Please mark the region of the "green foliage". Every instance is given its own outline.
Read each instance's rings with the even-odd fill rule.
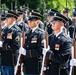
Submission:
[[[73,0],[52,0],[47,0],[48,3],[47,4],[47,8],[55,8],[59,10],[62,10],[62,8],[68,7],[71,8],[75,5],[74,4]],[[67,6],[66,5],[66,1],[67,1]],[[48,7],[49,4],[51,6]]]
[[[43,14],[44,6],[44,2],[46,5],[46,7],[47,9],[54,8],[60,11],[61,13],[63,10],[63,8],[68,7],[71,11],[70,12],[72,13],[72,8],[76,7],[76,0],[7,0],[2,0],[3,5],[5,3],[8,8],[11,9],[11,3],[13,3],[13,9],[15,5],[15,2],[17,1],[17,5],[20,6],[24,5],[24,4],[30,8],[31,9],[36,9],[36,8],[40,9]]]
[[[19,0],[19,4],[22,5],[26,4],[25,5],[27,6],[28,5],[30,9],[36,9],[40,3],[40,0]]]
[[[72,8],[74,8],[76,3],[76,0],[41,0],[41,6],[43,7],[40,7],[41,10],[44,9],[43,3],[45,2],[46,3],[46,7],[47,9],[54,8],[60,11],[61,13],[65,7],[68,7],[70,9],[70,13],[72,13]]]

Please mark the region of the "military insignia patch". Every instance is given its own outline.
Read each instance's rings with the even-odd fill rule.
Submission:
[[[3,33],[5,32],[1,32],[1,35],[5,34]]]
[[[55,44],[55,50],[57,50],[58,52],[60,45],[59,44]]]
[[[36,37],[32,38],[31,44],[32,43],[36,43],[37,42],[37,38]]]
[[[35,37],[31,39],[33,40],[31,41],[37,41],[37,38]]]
[[[10,33],[7,34],[7,39],[12,39],[12,34]]]
[[[37,41],[37,38],[34,37],[33,40],[36,41]]]
[[[60,39],[60,37],[57,38]]]
[[[27,39],[27,36],[25,36],[25,39]]]
[[[20,40],[20,37],[18,36],[16,36],[15,40],[18,41]]]
[[[45,39],[44,39],[40,42],[43,43],[45,42]]]

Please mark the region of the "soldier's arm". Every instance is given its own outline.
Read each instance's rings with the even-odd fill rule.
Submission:
[[[21,31],[16,31],[15,33],[15,37],[14,37],[12,42],[10,44],[11,48],[15,50],[19,49],[21,44],[20,45],[21,41],[21,37],[22,35]]]
[[[50,50],[47,52],[46,57],[50,58],[48,59],[50,60],[57,63],[65,63],[68,59],[71,54],[71,52],[72,42],[70,40],[66,40],[62,46],[63,46],[61,51],[60,52],[58,51],[54,52]]]

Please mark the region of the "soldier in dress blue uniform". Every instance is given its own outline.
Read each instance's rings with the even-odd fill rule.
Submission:
[[[4,13],[2,13],[1,16],[1,30],[2,28],[1,33],[1,41],[2,39],[2,33],[4,29],[6,26],[5,22],[6,24],[6,18]],[[0,73],[1,71],[1,52],[2,48],[0,48]]]
[[[53,31],[52,28],[51,20],[53,19],[54,13],[58,13],[60,12],[55,9],[50,9],[49,11],[48,9],[48,14],[47,19],[49,24],[47,26],[47,31],[49,35],[52,34]]]
[[[72,23],[70,16],[69,18],[70,9],[66,7],[65,9],[64,7],[63,14],[67,19],[67,23],[63,26],[63,29],[64,33],[68,34],[69,26],[73,24]]]
[[[21,36],[21,32],[20,28],[16,25],[16,20],[18,16],[17,14],[12,11],[8,10],[7,13],[6,17],[8,18],[6,18],[7,26],[8,27],[4,28],[2,35],[3,39],[2,37],[3,41],[0,41],[0,47],[2,47],[1,56],[1,67],[2,65],[1,70],[1,74],[4,75],[14,75],[14,64],[15,66],[14,59],[15,51],[20,48],[20,42]]]
[[[39,27],[40,28],[44,30],[44,23],[41,21],[40,20]]]
[[[39,63],[40,59],[39,61],[40,56],[42,56],[42,51],[44,47],[45,32],[45,31],[39,28],[38,26],[40,22],[41,15],[38,11],[38,13],[35,13],[33,10],[30,14],[28,21],[28,25],[30,29],[25,35],[25,42],[24,46],[25,54],[23,61],[24,65],[23,67],[24,75],[39,75]],[[23,53],[24,55],[24,52]]]
[[[71,18],[70,20],[69,15],[70,11],[69,13],[70,9],[66,7],[65,9],[64,7],[63,14],[68,20],[70,26],[72,23]]]
[[[1,17],[1,26],[2,30],[7,26],[6,23],[6,14],[3,13]]]
[[[70,69],[70,64],[69,64],[71,56],[71,52],[72,42],[70,38],[65,34],[64,33],[61,29],[62,26],[64,26],[62,25],[66,23],[67,18],[65,17],[61,14],[56,13],[55,15],[54,13],[54,17],[52,21],[52,28],[54,31],[54,33],[50,35],[49,36],[49,43],[50,49],[51,50],[47,51],[46,55],[45,59],[46,57],[45,62],[45,67],[46,65],[44,73],[47,69],[47,71],[46,75],[69,75]]]
[[[72,25],[69,26],[69,34],[72,39],[73,39],[74,31],[75,26],[76,27],[75,25],[76,21],[76,8],[73,8],[73,14],[72,21]]]
[[[24,30],[25,32],[29,30],[29,28],[27,24],[23,21],[23,15],[24,17],[23,13],[25,13],[23,10],[19,9],[17,11],[18,16],[19,15],[17,20],[18,26],[18,28],[19,26],[22,31]]]
[[[23,6],[21,9],[23,10],[25,14],[24,15],[23,19],[26,24],[28,20],[29,11],[29,8],[27,6]]]
[[[25,15],[24,16],[25,12],[23,9],[18,9],[16,13],[19,15],[17,19],[17,23],[18,27],[22,30],[21,31],[26,33],[29,29],[28,25],[25,23],[23,19]],[[16,56],[18,59],[19,50],[17,50],[16,53],[17,56]],[[23,33],[22,32],[22,34],[23,34]]]

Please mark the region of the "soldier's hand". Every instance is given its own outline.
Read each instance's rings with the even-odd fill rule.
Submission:
[[[3,42],[1,40],[0,43],[0,47],[2,47]]]
[[[26,49],[25,49],[22,47],[20,47],[19,52],[20,54],[25,55],[26,55]]]
[[[49,49],[50,48],[43,48],[43,52],[42,50],[43,55],[45,55]]]
[[[71,59],[70,62],[71,67],[72,66],[76,66],[76,59]]]
[[[51,55],[54,53],[50,50],[48,50],[46,54],[46,59],[47,57],[50,61],[51,58]]]
[[[48,67],[49,63],[50,58],[51,60],[51,55],[54,53],[50,50],[48,51],[47,52],[45,58],[44,66],[47,67]]]

